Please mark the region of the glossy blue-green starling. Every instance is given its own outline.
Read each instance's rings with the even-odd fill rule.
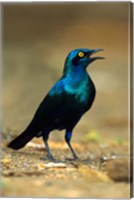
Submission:
[[[48,138],[50,132],[56,129],[61,130],[65,129],[65,140],[69,147],[73,155],[74,159],[78,158],[71,145],[70,142],[72,136],[72,132],[74,128],[78,122],[85,112],[89,110],[94,100],[96,92],[95,87],[87,71],[87,66],[97,59],[103,59],[103,57],[92,57],[92,53],[93,54],[97,52],[102,51],[102,49],[94,49],[94,50],[83,48],[79,48],[81,49],[76,49],[70,52],[67,57],[65,61],[63,73],[62,77],[60,78],[48,93],[44,99],[39,106],[31,122],[23,133],[22,133],[16,138],[8,144],[8,146],[16,150],[21,148],[27,143],[34,137],[38,137],[42,136],[49,158],[53,159],[51,152],[48,145]]]

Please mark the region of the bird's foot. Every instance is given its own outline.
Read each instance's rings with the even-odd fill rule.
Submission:
[[[48,159],[51,161],[55,161],[55,159],[52,155],[48,155]]]
[[[41,160],[49,160],[54,162],[55,160],[55,158],[50,154],[49,153],[47,157],[42,157]]]
[[[72,160],[74,161],[78,161],[80,159],[75,155]]]
[[[72,157],[74,158],[67,158],[68,161],[76,161],[81,160],[76,156]]]
[[[79,160],[78,156],[76,155],[74,151],[72,151],[73,155],[73,160],[77,160],[75,161]]]
[[[74,160],[78,160],[79,158],[75,153],[74,158]]]

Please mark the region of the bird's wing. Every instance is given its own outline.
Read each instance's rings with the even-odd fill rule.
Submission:
[[[67,97],[66,99],[67,94],[64,88],[64,83],[62,79],[58,81],[52,88],[41,103],[36,113],[36,115],[40,116],[44,116],[46,118],[52,117],[56,115],[56,111],[60,110],[66,105],[64,104],[67,99]]]
[[[43,119],[48,121],[48,120],[53,118],[57,116],[60,110],[61,111],[65,105],[66,98],[65,97],[65,93],[63,92],[59,94],[56,94],[58,93],[52,94],[52,95],[48,93],[48,94],[42,102],[39,107],[35,115],[35,117],[39,118],[39,120]]]
[[[49,126],[49,123],[50,125],[52,121],[58,119],[59,115],[60,117],[66,114],[64,113],[67,112],[70,106],[70,104],[68,100],[68,96],[65,90],[64,89],[64,84],[61,78],[56,84],[55,84],[44,99],[39,106],[28,128],[31,130],[35,129],[33,130],[36,132],[38,132],[42,130],[42,128],[45,128],[45,126]]]

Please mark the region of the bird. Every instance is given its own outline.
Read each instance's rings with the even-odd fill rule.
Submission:
[[[23,147],[31,140],[35,137],[42,137],[47,153],[47,158],[54,160],[54,158],[49,147],[48,142],[49,135],[51,131],[56,130],[65,130],[65,141],[70,149],[72,153],[74,159],[79,159],[73,148],[71,144],[71,139],[74,128],[81,118],[85,112],[87,112],[91,107],[94,101],[96,94],[96,89],[94,84],[87,70],[87,66],[93,62],[99,59],[104,59],[104,57],[96,56],[97,57],[91,55],[104,49],[94,49],[80,48],[70,51],[65,60],[64,66],[63,73],[61,77],[54,85],[47,94],[43,100],[40,104],[32,119],[30,123],[24,131],[7,145],[9,147],[15,150],[17,150]]]

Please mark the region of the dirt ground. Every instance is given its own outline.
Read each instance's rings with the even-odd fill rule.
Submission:
[[[47,155],[41,142],[39,143],[30,142],[28,146],[18,152],[3,148],[3,153],[1,162],[3,167],[2,172],[3,176],[2,181],[2,196],[13,197],[54,197],[58,198],[62,197],[71,198],[114,198],[129,198],[130,193],[129,176],[129,171],[128,162],[130,162],[128,158],[130,156],[126,153],[127,151],[127,145],[121,145],[121,146],[114,144],[108,145],[100,145],[90,144],[90,145],[78,143],[73,144],[76,151],[79,156],[79,160],[74,161],[66,145],[62,142],[49,142],[56,161],[51,161],[47,159]],[[41,160],[44,158],[46,160]]]
[[[3,101],[2,107],[3,111],[2,142],[1,147],[2,151],[1,162],[2,169],[1,186],[1,193],[3,197],[52,197],[75,198],[130,198],[130,156],[129,101],[129,76],[128,55],[128,40],[129,36],[128,29],[128,3],[93,3],[88,5],[80,4],[81,5],[67,4],[45,5],[7,5],[3,7],[3,72],[2,89]],[[56,160],[53,162],[47,159],[47,155],[43,143],[41,139],[34,139],[25,147],[18,151],[14,151],[6,147],[7,143],[23,131],[30,121],[37,107],[54,83],[58,80],[61,75],[65,58],[69,51],[78,47],[93,48],[104,48],[104,52],[100,52],[98,56],[106,56],[105,60],[94,63],[87,69],[94,82],[97,90],[96,98],[93,106],[90,111],[85,114],[74,130],[72,144],[76,152],[80,159],[76,161],[72,160],[72,156],[67,146],[64,141],[64,132],[54,131],[50,136],[49,145]],[[40,159],[45,156],[45,160]]]

